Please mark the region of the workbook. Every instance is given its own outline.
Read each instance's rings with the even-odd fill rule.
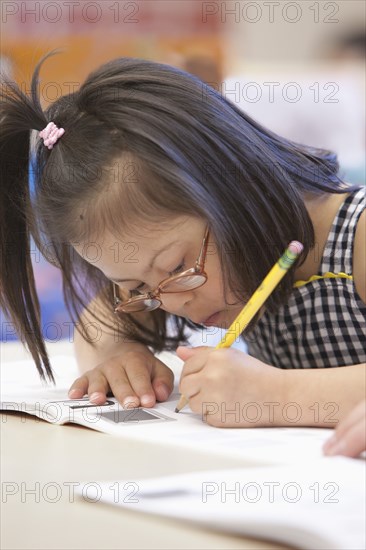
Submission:
[[[133,511],[165,516],[218,531],[277,542],[305,550],[364,550],[366,546],[365,534],[366,530],[365,490],[366,482],[366,463],[364,459],[352,459],[341,457],[325,457],[289,466],[254,467],[214,471],[202,471],[179,475],[138,480],[134,479],[112,480],[90,484],[86,493],[82,484],[77,489],[78,496],[85,501],[105,503]]]
[[[89,402],[88,398],[73,400],[68,399],[68,390],[76,378],[80,376],[75,359],[69,356],[60,356],[50,357],[57,386],[48,385],[41,382],[34,364],[31,360],[5,363],[1,364],[1,385],[0,408],[3,412],[3,416],[12,411],[28,414],[54,424],[64,425],[63,429],[67,429],[67,424],[79,424],[88,428],[115,436],[179,447],[189,448],[218,455],[237,457],[256,464],[283,464],[322,457],[322,443],[331,435],[331,429],[313,428],[252,428],[248,429],[226,428],[216,428],[209,425],[202,416],[195,414],[187,406],[179,414],[174,411],[179,400],[178,383],[183,362],[172,353],[165,352],[158,355],[175,373],[175,388],[167,402],[159,403],[152,408],[124,409],[114,397],[108,397],[105,403],[97,406]],[[22,421],[26,421],[26,417],[22,416]]]

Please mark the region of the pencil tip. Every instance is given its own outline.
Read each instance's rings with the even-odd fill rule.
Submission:
[[[175,413],[179,413],[181,411],[177,408],[175,408]]]

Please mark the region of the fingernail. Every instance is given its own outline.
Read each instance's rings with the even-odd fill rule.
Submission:
[[[137,403],[137,398],[133,396],[127,396],[123,401],[123,407],[126,408],[135,408],[138,406]]]
[[[159,399],[160,399],[164,400],[168,398],[170,391],[168,387],[165,383],[161,383],[158,387],[157,389],[159,394]]]
[[[71,397],[77,393],[78,393],[81,391],[77,389],[73,389],[68,392],[68,396]]]
[[[99,392],[95,392],[90,395],[89,400],[90,402],[98,400],[98,398],[103,394]]]
[[[148,394],[146,394],[141,397],[141,404],[145,406],[149,405],[153,403],[154,403],[154,397]]]

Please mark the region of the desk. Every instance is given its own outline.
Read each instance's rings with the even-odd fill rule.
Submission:
[[[118,438],[75,425],[60,426],[51,424],[20,413],[5,413],[1,419],[1,473],[2,487],[8,489],[8,496],[3,492],[1,507],[1,548],[8,550],[79,549],[217,549],[284,550],[283,546],[231,536],[196,527],[177,521],[142,514],[80,499],[73,492],[72,482],[82,487],[94,481],[128,479],[132,481],[145,477],[175,474],[212,468],[243,467],[243,460],[209,456],[205,453],[187,450],[176,452],[160,443],[150,444]],[[1,344],[1,362],[30,358],[27,352],[17,343]],[[47,346],[50,355],[73,355],[73,345],[68,342],[58,342]]]

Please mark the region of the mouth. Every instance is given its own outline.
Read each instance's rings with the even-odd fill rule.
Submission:
[[[218,321],[220,316],[220,310],[209,317],[199,323],[205,326],[217,326]]]

